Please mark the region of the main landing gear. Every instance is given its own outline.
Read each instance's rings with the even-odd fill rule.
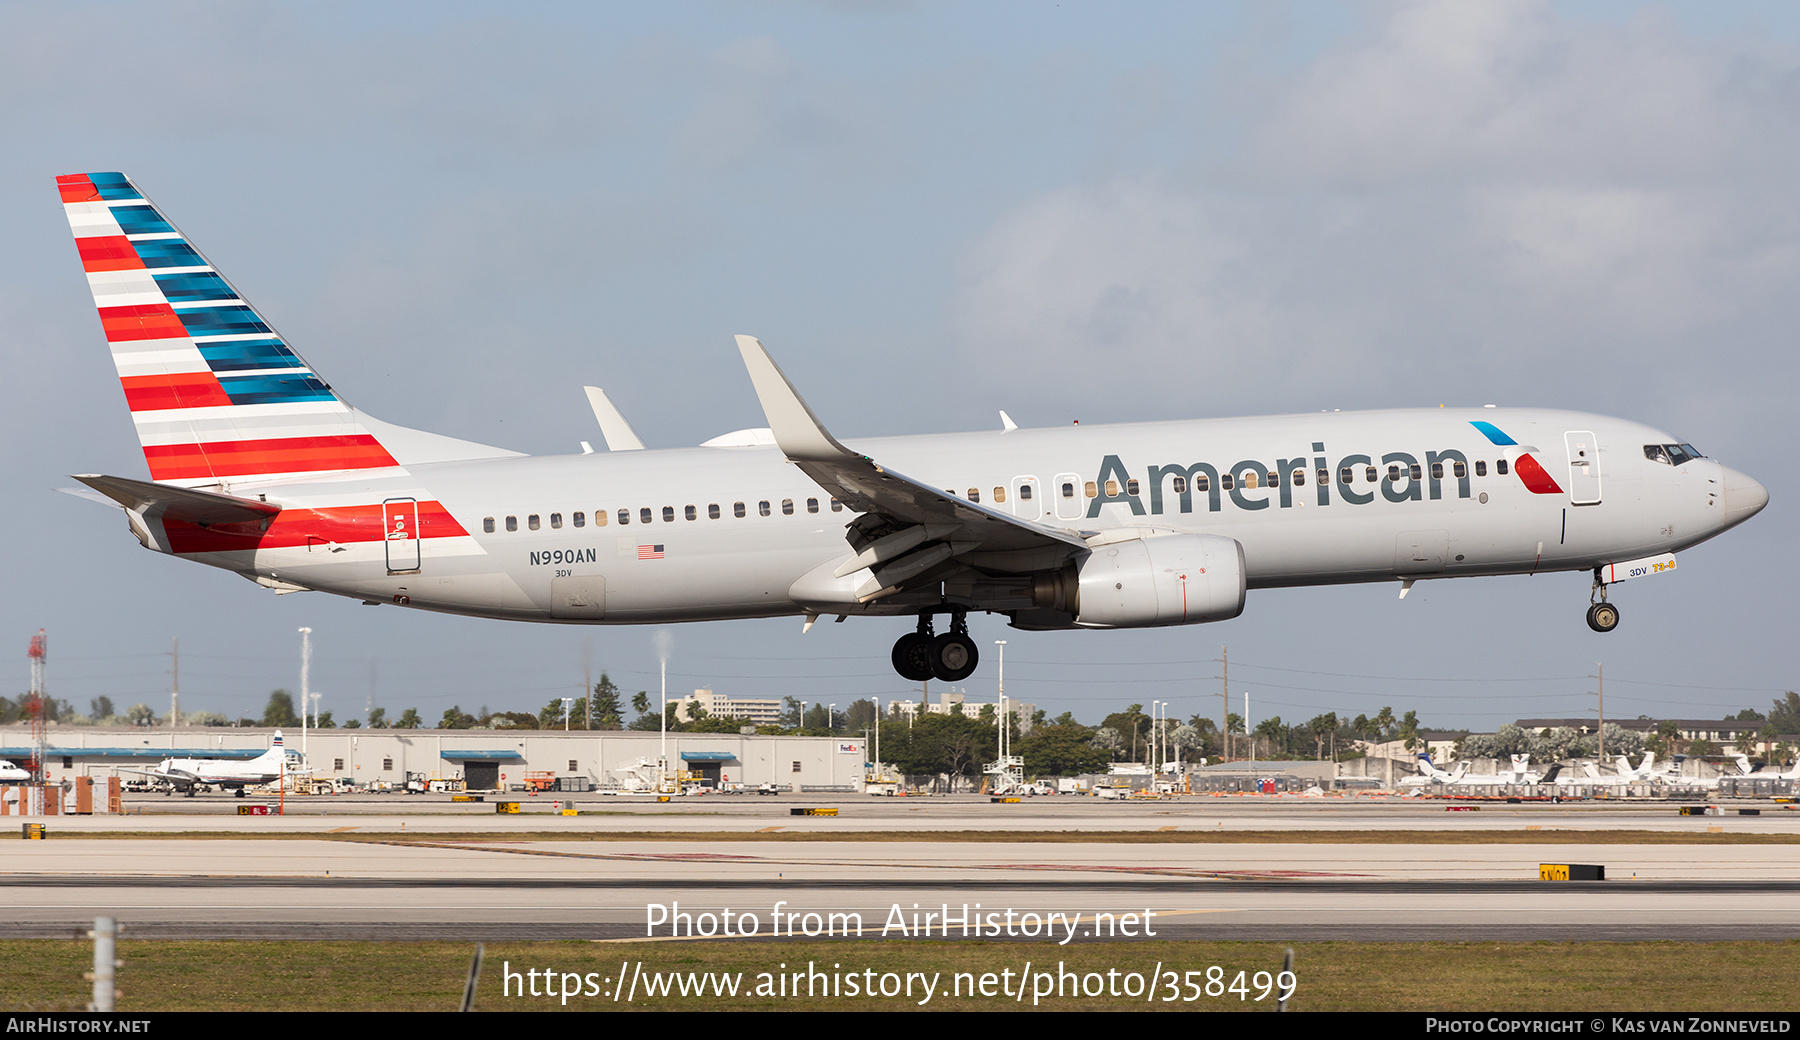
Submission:
[[[1607,584],[1600,580],[1600,570],[1596,567],[1593,587],[1590,596],[1590,605],[1586,614],[1587,625],[1594,631],[1601,633],[1610,632],[1616,628],[1620,619],[1619,609],[1607,601]]]
[[[951,632],[935,636],[930,613],[920,614],[917,631],[902,636],[894,645],[891,658],[895,670],[903,678],[913,682],[921,682],[932,679],[949,682],[962,681],[975,672],[978,662],[978,653],[975,642],[968,636],[965,611],[957,610],[952,612]]]

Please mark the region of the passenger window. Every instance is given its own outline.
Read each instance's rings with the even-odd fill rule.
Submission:
[[[1221,488],[1227,491],[1233,490],[1235,486],[1235,478],[1233,474],[1229,473],[1221,474]]]
[[[673,522],[675,518],[674,508],[671,506],[664,506],[662,509],[662,518],[664,522]]]
[[[641,507],[639,511],[639,521],[644,524],[649,524],[653,522],[653,512],[651,508],[647,507]]]
[[[585,514],[582,510],[571,513],[571,523],[574,528],[581,528],[585,526]]]
[[[594,514],[595,526],[606,526],[608,523],[608,513],[604,510],[596,510]]]
[[[518,524],[516,516],[507,516],[505,520],[505,527],[508,532],[516,532],[518,529]]]
[[[1172,489],[1175,494],[1183,494],[1187,493],[1187,481],[1185,477],[1181,476],[1175,476],[1172,482]]]
[[[817,514],[819,511],[819,502],[817,498],[809,498],[805,501],[808,514]]]
[[[617,511],[617,517],[619,525],[627,525],[631,522],[629,509],[622,508]]]
[[[1495,466],[1496,474],[1504,476],[1508,474],[1509,470],[1509,464],[1504,458],[1496,460]]]
[[[1487,464],[1485,460],[1478,460],[1475,464],[1475,475],[1479,477],[1485,477],[1487,474]]]
[[[721,516],[721,509],[718,503],[713,503],[708,505],[708,513],[709,519],[718,520]]]
[[[534,531],[540,529],[540,519],[538,514],[530,514],[528,517],[528,528]]]
[[[977,488],[969,488],[967,497],[969,501],[976,503],[980,503],[980,490]]]
[[[1259,487],[1259,474],[1253,471],[1249,471],[1244,474],[1244,487],[1247,489],[1255,489]]]
[[[1201,492],[1208,492],[1210,489],[1210,478],[1205,474],[1201,474],[1195,477],[1194,485],[1195,490]]]
[[[1408,470],[1410,478],[1415,481],[1422,479],[1422,470],[1420,464],[1411,464]],[[1441,466],[1438,468],[1441,470]]]
[[[759,503],[759,514],[765,517],[770,516],[772,512],[769,500],[761,500]]]
[[[693,521],[697,519],[697,507],[691,504],[684,507],[684,511],[685,519],[689,521]]]
[[[1459,479],[1467,477],[1467,464],[1462,461],[1457,461],[1453,463],[1453,475]],[[1437,468],[1441,470],[1441,463]]]
[[[844,507],[842,502],[834,497],[830,499],[830,510],[833,512],[841,512]]]
[[[1388,466],[1387,478],[1390,483],[1397,483],[1401,478],[1401,472],[1400,467],[1396,464],[1392,464]]]
[[[744,502],[740,501],[734,503],[733,510],[735,518],[744,518],[746,515],[746,506]]]
[[[795,508],[794,503],[792,499],[783,499],[781,508],[783,515],[790,516],[794,514]]]
[[[1140,483],[1135,479],[1129,479],[1126,486],[1128,495],[1137,497],[1140,493]]]
[[[1279,474],[1274,471],[1270,471],[1267,475],[1267,486],[1272,487],[1278,487],[1280,483]]]
[[[993,499],[996,504],[1004,504],[1007,499],[1005,488],[1002,486],[995,486],[993,489]]]
[[[560,529],[562,526],[562,514],[553,512],[550,516],[550,527],[553,529]]]
[[[1341,467],[1339,474],[1339,482],[1343,485],[1349,485],[1353,482],[1354,476],[1353,467]]]
[[[1085,497],[1090,499],[1098,497],[1096,483],[1093,481],[1086,481],[1083,488]]]
[[[1374,483],[1378,481],[1378,470],[1374,465],[1365,467],[1365,481],[1369,483]]]
[[[1306,482],[1306,471],[1303,469],[1293,471],[1293,482],[1295,486],[1304,486]]]
[[[1119,497],[1119,486],[1117,480],[1107,480],[1105,483],[1106,494],[1108,498],[1115,498]],[[1090,495],[1089,497],[1095,497]]]
[[[1316,470],[1316,480],[1319,485],[1326,485],[1330,483],[1330,472],[1328,468],[1321,467]]]
[[[492,516],[483,518],[483,527],[484,533],[494,533],[496,529],[495,520]]]

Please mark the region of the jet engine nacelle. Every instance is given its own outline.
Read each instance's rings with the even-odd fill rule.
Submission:
[[[1200,623],[1232,619],[1244,611],[1247,583],[1242,546],[1235,539],[1216,535],[1171,534],[1116,542],[1095,547],[1077,566],[1078,586],[1075,615],[1077,625],[1088,627],[1142,627]]]

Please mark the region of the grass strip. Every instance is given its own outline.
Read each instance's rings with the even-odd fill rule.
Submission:
[[[1263,942],[998,943],[994,942],[864,941],[825,942],[510,942],[489,944],[475,1007],[486,1011],[1154,1010],[1273,1010],[1273,995],[1259,1001],[1255,972],[1279,972],[1285,945]],[[1794,1008],[1793,969],[1800,941],[1732,942],[1294,943],[1297,987],[1289,1008],[1312,1011],[1681,1011],[1778,1012]],[[444,1011],[457,1009],[473,948],[465,942],[153,941],[123,939],[119,944],[118,1011]],[[82,1010],[87,999],[92,944],[68,940],[1,940],[0,1007],[25,1012]],[[930,1001],[918,976],[911,995],[880,996],[880,989],[901,990],[907,973],[938,980]],[[1061,983],[1064,995],[1033,1000],[1032,991]],[[851,995],[845,980],[853,974],[859,991],[873,983],[877,996]],[[1028,961],[1031,967],[1022,1001],[999,993],[1017,990]],[[1162,980],[1148,999],[1142,991],[1150,977]],[[566,1002],[546,990],[576,989]],[[738,994],[720,994],[736,978]]]

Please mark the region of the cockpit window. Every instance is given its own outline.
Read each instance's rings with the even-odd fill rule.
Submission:
[[[1680,466],[1686,462],[1705,457],[1689,444],[1669,444],[1667,445],[1644,445],[1644,452],[1647,459],[1669,465]]]

